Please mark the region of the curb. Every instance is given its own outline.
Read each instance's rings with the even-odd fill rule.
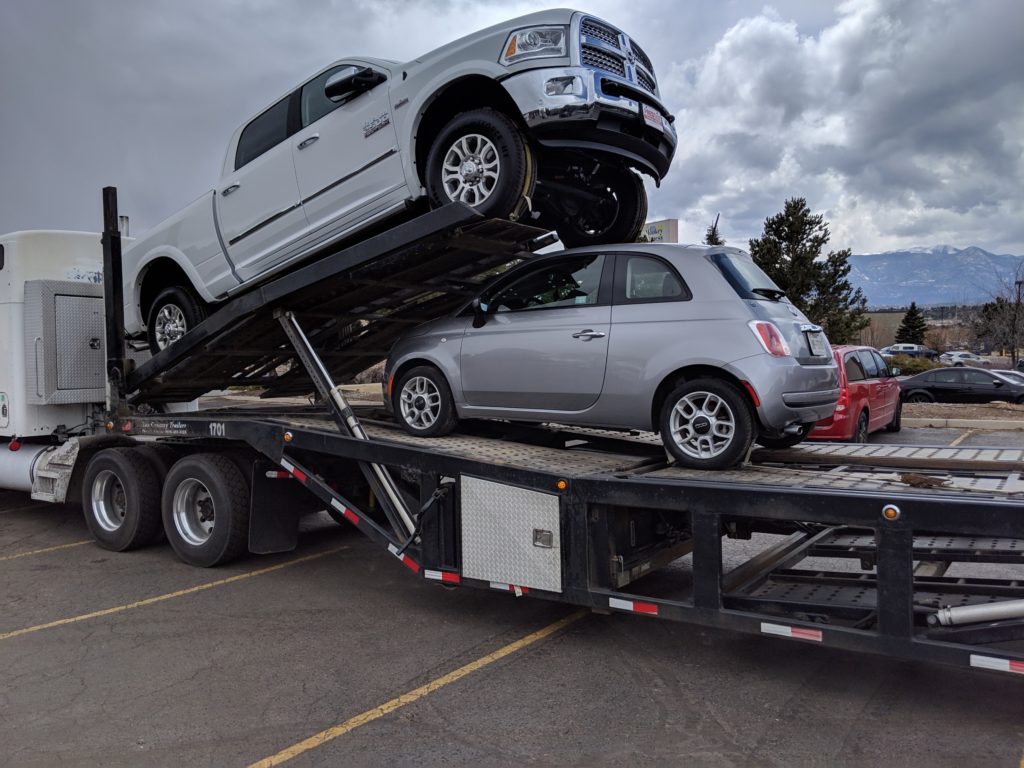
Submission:
[[[994,431],[1007,431],[1024,430],[1024,421],[1016,420],[986,419],[954,419],[932,418],[909,418],[903,417],[902,425],[913,428],[920,428],[924,427],[941,428],[976,429]]]

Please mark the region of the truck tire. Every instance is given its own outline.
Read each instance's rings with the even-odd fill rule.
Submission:
[[[160,533],[160,488],[156,473],[147,459],[132,448],[110,448],[98,452],[89,462],[83,479],[82,496],[83,510],[87,526],[99,545],[105,549],[116,551],[125,551],[145,546],[153,541]]]
[[[532,195],[536,177],[536,169],[530,148],[518,126],[506,115],[496,110],[484,108],[470,111],[456,116],[442,129],[429,150],[426,165],[426,187],[431,204],[436,208],[456,200],[462,202],[488,217],[517,218]]]
[[[210,567],[225,563],[248,551],[248,529],[250,506],[249,486],[243,473],[232,459],[217,453],[198,453],[183,458],[174,464],[166,478],[162,496],[162,513],[164,529],[170,544],[181,560],[192,565]]]
[[[673,389],[661,406],[659,424],[663,443],[679,465],[695,469],[716,470],[729,468],[742,461],[750,447],[754,436],[752,412],[740,390],[729,382],[711,378],[700,378],[682,383]]]
[[[190,287],[172,286],[159,293],[149,310],[147,321],[147,337],[151,353],[155,355],[178,340],[207,317],[206,305],[195,295]]]
[[[157,443],[142,443],[132,450],[146,459],[155,473],[158,484],[157,489],[158,497],[162,492],[163,484],[170,469],[180,457],[179,453],[165,444]],[[163,540],[165,536],[161,521],[158,533],[153,537],[153,542],[157,543]]]
[[[646,221],[648,206],[646,191],[641,178],[629,168],[622,166],[609,166],[598,171],[592,179],[591,186],[587,191],[600,197],[602,202],[595,204],[574,204],[572,200],[560,200],[557,207],[547,203],[540,203],[541,219],[539,223],[556,229],[563,244],[568,248],[602,244],[635,242],[642,231]]]
[[[451,390],[444,375],[433,365],[416,366],[404,373],[394,387],[393,402],[394,414],[400,425],[411,435],[426,437],[446,435],[453,431],[458,421]]]

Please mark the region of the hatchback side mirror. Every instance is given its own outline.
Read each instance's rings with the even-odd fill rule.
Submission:
[[[895,367],[891,369],[891,374],[893,377],[897,377],[901,375],[901,368],[897,367]]]
[[[487,318],[488,305],[482,301],[478,296],[472,300],[471,304],[474,314],[473,327],[478,328],[482,327],[486,324]]]
[[[346,74],[340,72],[330,77],[325,84],[324,92],[328,99],[335,102],[358,95],[375,87],[387,78],[384,74],[366,67],[362,67],[353,72]]]

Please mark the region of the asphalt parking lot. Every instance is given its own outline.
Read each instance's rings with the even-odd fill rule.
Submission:
[[[13,766],[268,765],[280,760],[295,766],[430,765],[701,765],[718,766],[835,765],[1024,766],[1024,683],[1015,677],[871,657],[779,640],[695,628],[633,616],[580,613],[562,605],[471,589],[448,589],[416,579],[396,560],[324,515],[309,518],[295,553],[249,558],[211,571],[184,566],[165,545],[117,555],[91,544],[79,509],[32,503],[25,494],[0,493],[0,763]],[[949,445],[965,430],[906,430],[897,437]],[[990,440],[1022,440],[1020,433],[985,433]]]

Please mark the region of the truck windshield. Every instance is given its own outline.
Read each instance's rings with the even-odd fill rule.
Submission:
[[[776,301],[785,296],[785,292],[777,286],[765,272],[753,262],[752,258],[744,254],[717,253],[711,255],[710,259],[719,269],[727,280],[741,297],[748,299],[768,299]]]

